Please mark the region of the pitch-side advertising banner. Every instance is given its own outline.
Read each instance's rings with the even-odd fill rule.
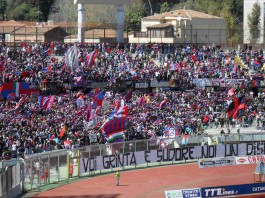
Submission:
[[[193,189],[189,189],[175,190],[165,191],[165,197],[168,198],[200,198],[201,196],[201,192],[199,188],[195,188]]]
[[[237,165],[250,164],[255,164],[261,161],[265,163],[265,155],[258,155],[256,156],[248,156],[240,157],[236,157],[236,163]]]
[[[223,166],[236,165],[236,162],[235,157],[230,157],[232,158],[221,158],[205,159],[200,159],[198,162],[199,168],[205,168],[218,167]]]

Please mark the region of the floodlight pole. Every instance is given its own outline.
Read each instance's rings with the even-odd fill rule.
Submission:
[[[124,41],[124,35],[123,37],[124,33],[124,5],[117,5],[117,42],[119,43],[123,43]]]
[[[83,42],[85,41],[85,37],[84,39],[85,35],[84,36],[85,29],[85,9],[84,4],[78,4],[78,40],[79,42]]]

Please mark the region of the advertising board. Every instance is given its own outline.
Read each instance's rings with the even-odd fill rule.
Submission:
[[[199,198],[201,197],[201,193],[199,188],[195,188],[193,189],[187,189],[177,190],[173,190],[165,191],[165,197],[168,198]]]

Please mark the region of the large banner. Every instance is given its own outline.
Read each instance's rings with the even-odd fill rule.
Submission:
[[[31,96],[32,93],[39,95],[39,86],[35,84],[23,82],[8,82],[10,83],[5,83],[2,85],[1,92],[0,92],[3,97],[3,98],[7,98],[8,95],[12,93],[14,93],[16,97],[21,97],[19,96],[24,95]]]
[[[228,186],[224,186],[201,188],[201,193],[202,197],[229,197],[242,195],[257,194],[264,193],[265,191],[265,184],[263,183],[257,183],[253,184],[236,185]]]
[[[151,150],[134,152],[124,153],[117,153],[112,155],[108,155],[98,156],[91,158],[80,158],[80,172],[81,174],[86,172],[100,170],[115,168],[119,167],[134,166],[142,164],[173,161],[178,162],[187,160],[191,160],[213,158],[227,158],[235,156],[246,156],[259,155],[264,154],[264,142],[257,143],[249,143],[235,144],[215,145],[195,146],[176,148],[171,148],[156,150]]]
[[[154,88],[159,87],[157,88],[162,87],[169,87],[169,82],[167,81],[158,81],[155,79],[154,79],[150,81],[150,87]]]
[[[193,83],[198,87],[202,87],[202,88],[206,86],[212,86],[229,87],[233,87],[235,84],[244,82],[247,80],[245,79],[226,79],[210,78],[204,78],[200,79],[193,79]]]
[[[149,86],[147,82],[138,82],[140,83],[135,83],[135,89],[142,89],[150,87]]]

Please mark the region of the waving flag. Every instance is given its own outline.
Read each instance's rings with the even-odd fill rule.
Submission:
[[[239,106],[243,101],[244,99],[244,94],[243,96],[235,98],[230,104],[228,107],[227,112],[229,117],[232,117],[237,110]]]
[[[242,117],[244,110],[248,109],[249,108],[245,105],[244,101],[243,103],[241,103],[233,115],[234,120],[235,119],[241,117]]]
[[[88,67],[92,67],[94,64],[96,58],[98,54],[98,49],[94,50],[96,51],[93,51],[87,55],[86,60],[86,66]]]
[[[128,106],[122,106],[124,107],[120,107],[120,108],[114,116],[117,117],[121,118],[122,117],[126,117],[128,114],[129,110]]]
[[[70,68],[72,72],[76,73],[75,72],[77,71],[78,67],[78,51],[76,45],[74,44],[67,52],[65,55],[65,62],[66,66]]]
[[[131,100],[132,96],[132,90],[131,88],[125,96],[124,95],[124,100],[127,101]]]
[[[61,139],[64,135],[66,131],[66,126],[64,124],[61,129],[59,137],[60,135]]]
[[[50,110],[52,107],[54,103],[56,96],[54,95],[50,96],[39,96],[38,99],[38,103],[40,108],[46,110]]]
[[[89,121],[91,120],[89,119],[91,114],[91,106],[89,103],[88,105],[85,112],[86,118],[87,123]]]
[[[233,96],[235,93],[235,91],[232,87],[230,90],[229,88],[228,95],[229,96]]]
[[[103,135],[108,136],[116,133],[121,132],[125,129],[125,125],[126,119],[125,117],[114,117],[114,118],[105,122],[101,129],[101,133],[102,131]]]
[[[143,105],[147,102],[145,97],[144,96],[138,99],[138,106],[139,106]]]
[[[99,92],[93,99],[93,107],[103,106],[102,105],[104,97],[103,93],[101,92]]]
[[[258,61],[254,60],[252,63],[252,66],[257,67],[261,67],[261,63]]]

